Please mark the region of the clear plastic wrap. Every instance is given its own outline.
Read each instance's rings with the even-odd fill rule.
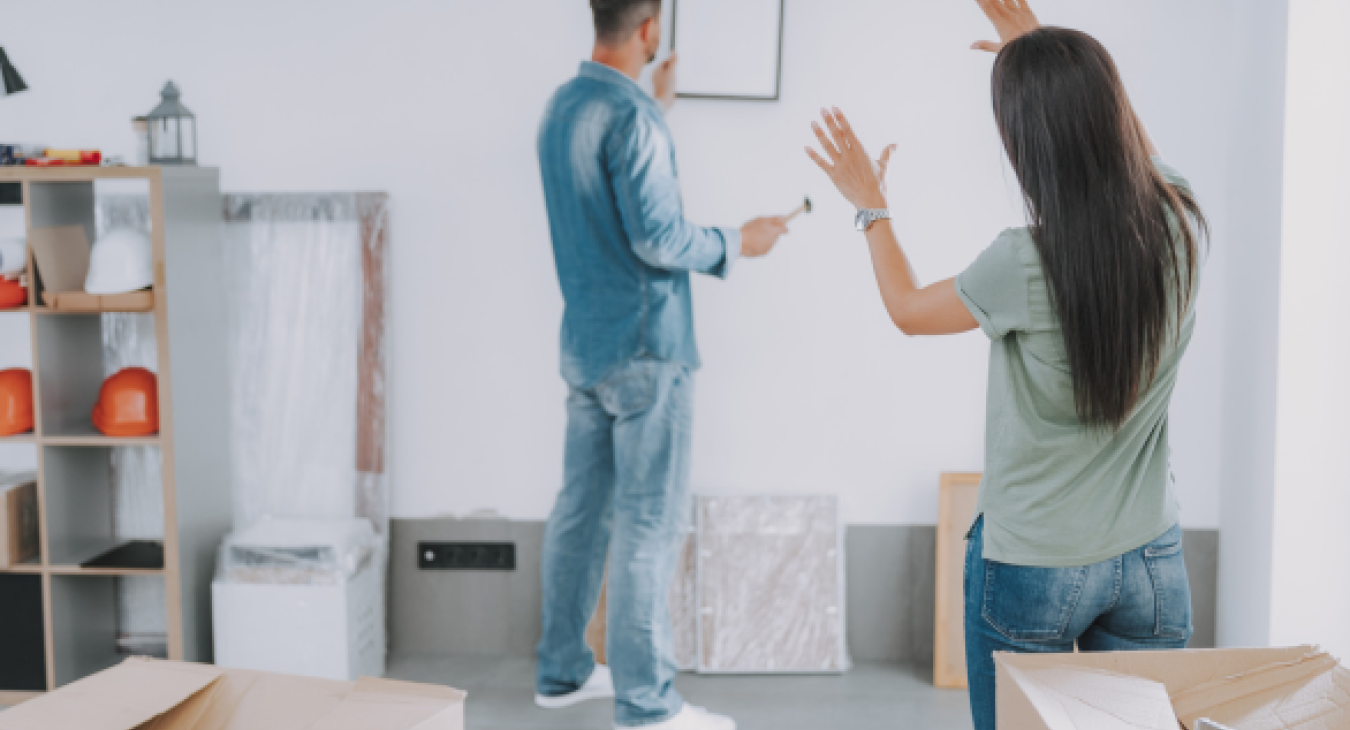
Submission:
[[[372,557],[379,553],[380,541],[366,518],[313,520],[281,518],[261,520],[250,527],[232,532],[222,545],[218,575],[226,581],[249,583],[309,585],[336,585],[345,583],[368,565]]]
[[[162,541],[164,533],[164,510],[160,449],[155,446],[129,446],[110,449],[112,491],[114,510],[113,533],[116,540],[150,539]],[[118,581],[118,640],[124,653],[165,656],[167,652],[167,599],[164,579],[156,576],[123,576]],[[106,313],[101,315],[103,343],[103,370],[105,378],[127,367],[141,367],[154,371],[159,370],[154,315],[150,313]],[[148,188],[143,184],[114,184],[102,180],[96,187],[96,235],[100,236],[114,228],[128,227],[149,233],[151,229]]]
[[[834,673],[846,671],[849,665],[844,632],[844,583],[841,530],[837,499],[830,496],[737,496],[698,498],[698,604],[699,672],[704,673]]]
[[[388,482],[384,472],[384,393],[385,325],[384,316],[387,197],[381,194],[246,194],[226,196],[226,277],[231,319],[231,375],[234,397],[232,418],[235,525],[244,530],[266,517],[318,519],[367,518],[379,535],[387,535]]]

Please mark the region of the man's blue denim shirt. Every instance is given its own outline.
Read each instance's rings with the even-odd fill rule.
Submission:
[[[574,387],[591,388],[621,364],[633,358],[648,357],[679,363],[696,370],[700,363],[694,332],[689,271],[725,277],[741,251],[739,230],[700,227],[685,221],[672,139],[659,105],[637,83],[613,68],[585,60],[577,77],[560,87],[547,106],[538,136],[538,149],[558,275],[565,303],[561,340],[563,378]]]

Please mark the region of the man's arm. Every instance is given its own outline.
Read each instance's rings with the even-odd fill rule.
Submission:
[[[756,256],[767,253],[779,236],[787,230],[783,219],[760,219],[747,224],[742,230],[696,226],[685,220],[669,137],[656,121],[639,112],[613,136],[608,155],[608,169],[624,226],[636,255],[649,265],[661,269],[691,271],[725,277],[731,266],[741,255]]]

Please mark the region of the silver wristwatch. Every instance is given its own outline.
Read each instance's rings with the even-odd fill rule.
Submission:
[[[878,220],[888,220],[892,217],[887,209],[865,209],[859,209],[855,219],[855,226],[858,231],[865,232]]]

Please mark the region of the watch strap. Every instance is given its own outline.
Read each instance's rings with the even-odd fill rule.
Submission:
[[[865,209],[859,209],[856,220],[856,226],[859,231],[866,232],[876,221],[883,220],[889,220],[891,215],[888,209]]]

